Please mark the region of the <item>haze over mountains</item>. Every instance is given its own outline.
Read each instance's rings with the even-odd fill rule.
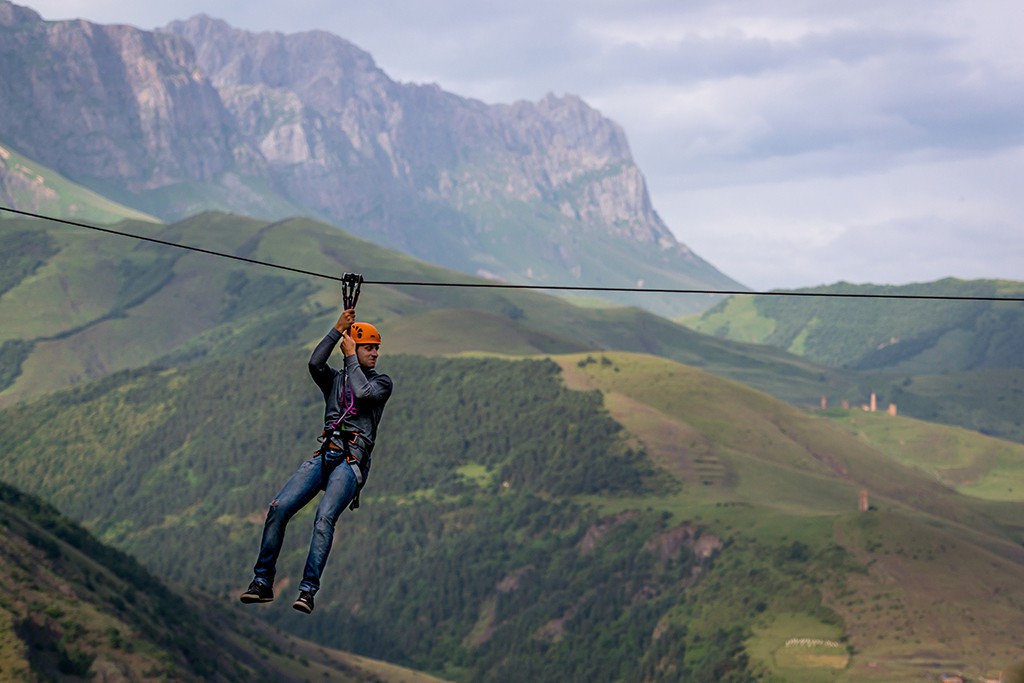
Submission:
[[[0,6],[5,39],[0,47],[0,143],[98,193],[165,220],[175,220],[212,207],[270,219],[303,214],[323,219],[376,242],[457,270],[517,282],[635,287],[738,289],[743,288],[677,241],[652,206],[642,173],[632,160],[624,131],[578,98],[549,96],[538,102],[491,105],[450,94],[436,86],[396,83],[375,65],[371,56],[340,37],[317,31],[301,34],[249,33],[202,15],[157,32],[78,21],[44,22],[34,11],[5,1]],[[638,302],[669,315],[706,308],[708,298],[647,297]],[[13,194],[0,181],[0,198],[10,202]]]

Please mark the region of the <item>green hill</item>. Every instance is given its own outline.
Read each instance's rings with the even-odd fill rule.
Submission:
[[[1023,368],[1024,357],[1024,306],[1019,302],[866,299],[855,298],[781,297],[732,297],[704,313],[684,320],[692,329],[726,339],[773,346],[828,366],[864,370],[879,370],[910,375],[998,368]],[[843,282],[828,286],[798,290],[810,293],[841,293],[902,296],[911,295],[971,297],[1019,297],[1024,295],[1024,282],[985,280],[966,281],[950,278],[935,282],[900,286],[856,285]]]
[[[315,340],[335,321],[340,303],[340,283],[230,261],[207,255],[39,221],[0,220],[0,237],[7,246],[0,290],[0,315],[6,323],[0,331],[0,404],[7,404],[111,373],[157,362],[167,365]],[[372,322],[384,323],[389,349],[425,354],[477,351],[514,354],[616,349],[653,353],[700,366],[772,392],[794,402],[812,403],[828,387],[854,387],[849,373],[829,370],[776,350],[713,339],[636,308],[580,308],[558,298],[531,291],[424,286],[412,287],[365,285],[359,308]],[[223,214],[205,214],[170,226],[129,221],[118,228],[130,233],[339,276],[345,272],[362,272],[368,280],[429,283],[484,284],[479,280],[427,264],[365,242],[331,226],[304,219],[272,223]]]
[[[882,414],[806,413],[740,384],[656,356],[617,352],[585,352],[551,359],[382,357],[382,368],[397,379],[362,508],[344,514],[314,619],[301,619],[280,603],[252,610],[295,635],[460,680],[488,681],[549,680],[897,680],[951,669],[985,675],[1020,656],[1024,575],[1020,511],[1024,487],[999,485],[1022,479],[1024,446]],[[175,368],[124,372],[0,412],[0,476],[49,499],[105,540],[136,556],[161,577],[204,588],[232,603],[248,579],[267,501],[302,458],[309,456],[322,409],[318,393],[305,374],[305,352],[288,346]],[[308,512],[293,522],[282,562],[279,592],[293,590],[307,545]],[[56,423],[68,434],[55,458],[45,458]],[[859,491],[867,490],[874,511],[857,513]],[[839,643],[800,649],[799,639]],[[929,465],[932,452],[947,453],[941,465]]]
[[[127,219],[159,222],[156,218],[142,212],[117,203],[64,177],[56,171],[23,156],[4,142],[0,140],[0,204],[28,211],[32,211],[59,218],[72,219],[101,223],[113,223]],[[0,221],[11,216],[9,212],[0,211]]]
[[[856,371],[856,390],[843,382],[822,387],[821,394],[831,406],[865,404],[873,392],[882,406],[894,403],[902,414],[963,427],[1024,443],[1024,427],[1018,407],[1024,385],[1024,304],[1016,302],[767,297],[734,297],[703,314],[683,321],[692,329],[722,339],[766,345],[833,368]],[[896,295],[1021,297],[1024,283],[1003,281],[965,281],[949,279],[932,283],[894,287],[840,284],[800,291]],[[755,385],[781,396],[769,386]]]
[[[431,677],[335,651],[330,652],[274,630],[237,610],[173,592],[128,555],[100,543],[88,532],[38,499],[0,482],[0,583],[4,597],[0,602],[0,679],[8,681],[71,681],[75,680],[288,681],[320,680],[353,683],[360,681],[431,681]]]
[[[336,320],[340,283],[41,221],[0,220],[0,239],[4,244],[0,280],[0,406],[118,371],[157,362],[168,366],[259,349],[311,342]],[[436,286],[365,285],[359,310],[374,322],[383,324],[390,351],[426,354],[481,352],[515,355],[610,350],[640,351],[697,366],[802,406],[817,405],[822,395],[834,406],[844,400],[859,406],[874,392],[884,404],[896,403],[902,413],[1024,442],[1024,427],[1015,405],[1024,386],[1024,367],[925,375],[830,368],[767,345],[742,343],[701,334],[636,308],[580,307],[540,292]],[[327,225],[303,219],[272,223],[224,214],[206,214],[170,226],[129,221],[119,227],[127,232],[329,274],[360,271],[371,281],[481,284],[485,283],[378,247]],[[1007,335],[994,329],[977,337],[979,346]],[[901,301],[881,305],[915,305]]]

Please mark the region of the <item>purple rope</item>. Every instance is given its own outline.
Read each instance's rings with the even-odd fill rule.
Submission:
[[[330,430],[335,430],[345,417],[350,414],[355,415],[355,406],[354,393],[348,385],[348,377],[346,373],[343,391],[344,397],[344,409],[339,416],[329,427]]]

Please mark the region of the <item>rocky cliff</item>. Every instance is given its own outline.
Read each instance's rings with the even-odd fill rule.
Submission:
[[[644,179],[633,162],[623,130],[576,97],[547,97],[539,102],[488,106],[444,92],[439,87],[397,84],[378,68],[369,54],[341,38],[319,31],[291,35],[244,32],[204,15],[172,24],[165,29],[195,45],[199,65],[211,79],[242,128],[270,165],[282,167],[311,163],[322,169],[352,170],[382,174],[416,192],[453,201],[465,189],[478,198],[491,199],[498,195],[526,203],[559,198],[558,211],[583,224],[615,226],[623,237],[672,247],[676,240],[651,207]],[[325,189],[323,193],[311,192],[305,199],[333,211],[329,203],[340,199],[334,191]],[[501,170],[490,179],[479,173],[486,164]]]
[[[274,218],[303,213],[327,220],[377,242],[449,267],[511,281],[553,284],[702,288],[740,287],[678,242],[653,208],[642,173],[633,161],[624,131],[576,96],[548,96],[537,102],[490,105],[445,92],[436,86],[398,83],[389,78],[363,49],[322,30],[296,34],[246,32],[201,14],[153,33],[126,26],[101,26],[84,21],[46,22],[31,10],[0,0],[0,141],[68,177],[134,207],[170,220],[209,207]],[[664,313],[686,313],[703,303],[638,300]]]
[[[183,178],[211,180],[232,166],[231,144],[233,124],[215,89],[198,71],[191,46],[178,37],[121,26],[102,26],[83,21],[45,22],[31,10],[0,1],[0,73],[0,137],[30,157],[71,177],[121,185],[132,191],[169,185]]]

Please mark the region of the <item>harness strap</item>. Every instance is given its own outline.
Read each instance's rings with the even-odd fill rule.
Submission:
[[[360,435],[356,432],[339,432],[333,429],[329,433],[325,428],[320,437],[322,443],[316,453],[320,458],[323,487],[326,487],[328,475],[326,460],[326,453],[332,450],[332,440],[333,436],[351,435],[350,439],[338,439],[342,444],[342,453],[346,464],[350,466],[357,481],[357,490],[349,507],[353,510],[359,507],[359,494],[364,483],[364,478],[358,457],[351,452],[349,447]]]

